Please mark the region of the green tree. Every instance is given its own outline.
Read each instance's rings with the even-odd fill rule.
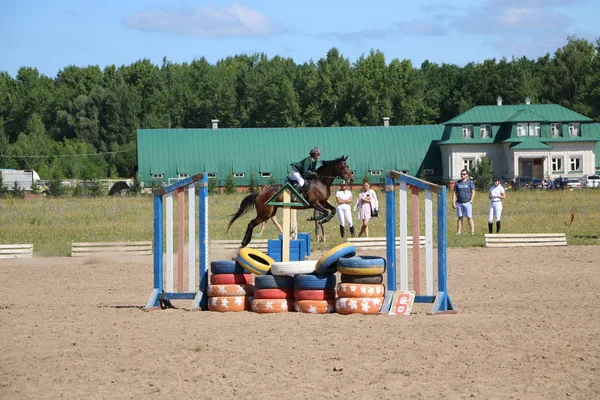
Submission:
[[[227,194],[232,194],[236,192],[235,184],[232,170],[230,170],[225,182],[224,193]]]
[[[492,169],[492,165],[490,159],[485,156],[478,160],[470,172],[470,174],[474,182],[476,189],[481,190],[486,190],[491,185],[493,176]]]

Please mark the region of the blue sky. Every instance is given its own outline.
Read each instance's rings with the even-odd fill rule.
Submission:
[[[84,66],[128,65],[144,57],[159,65],[165,55],[172,62],[188,62],[203,56],[212,63],[231,55],[260,52],[292,58],[299,63],[324,57],[330,48],[335,47],[352,61],[374,49],[382,50],[389,62],[395,58],[411,60],[417,67],[424,60],[462,65],[468,62],[493,58],[526,56],[534,59],[565,45],[568,34],[594,41],[599,35],[600,0],[466,0],[459,1],[351,0],[237,0],[112,0],[94,1],[72,0],[3,0],[0,16],[0,70],[15,76],[21,66],[36,67],[42,73],[54,78],[59,70],[69,65]]]

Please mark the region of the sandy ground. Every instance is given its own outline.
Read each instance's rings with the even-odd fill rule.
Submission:
[[[459,314],[427,317],[425,305],[416,305],[409,317],[320,315],[292,313],[276,314],[190,312],[181,309],[147,312],[141,310],[152,289],[152,260],[148,257],[115,260],[59,258],[0,261],[0,399],[87,398],[197,398],[370,399],[413,398],[417,399],[492,398],[501,399],[600,398],[600,247],[572,247],[501,249],[474,248],[449,250],[449,291]]]

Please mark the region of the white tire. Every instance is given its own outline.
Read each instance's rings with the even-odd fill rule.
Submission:
[[[311,260],[309,261],[302,261],[280,262],[276,262],[272,264],[271,269],[271,275],[286,275],[293,276],[301,274],[309,274],[314,272],[316,266],[317,260]]]

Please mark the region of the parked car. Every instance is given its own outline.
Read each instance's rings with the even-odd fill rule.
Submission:
[[[589,175],[583,179],[582,186],[584,186],[587,188],[596,188],[600,187],[600,176],[598,175]]]
[[[568,178],[563,180],[566,182],[566,188],[571,189],[581,189],[582,187],[582,185],[579,179],[575,178]]]

